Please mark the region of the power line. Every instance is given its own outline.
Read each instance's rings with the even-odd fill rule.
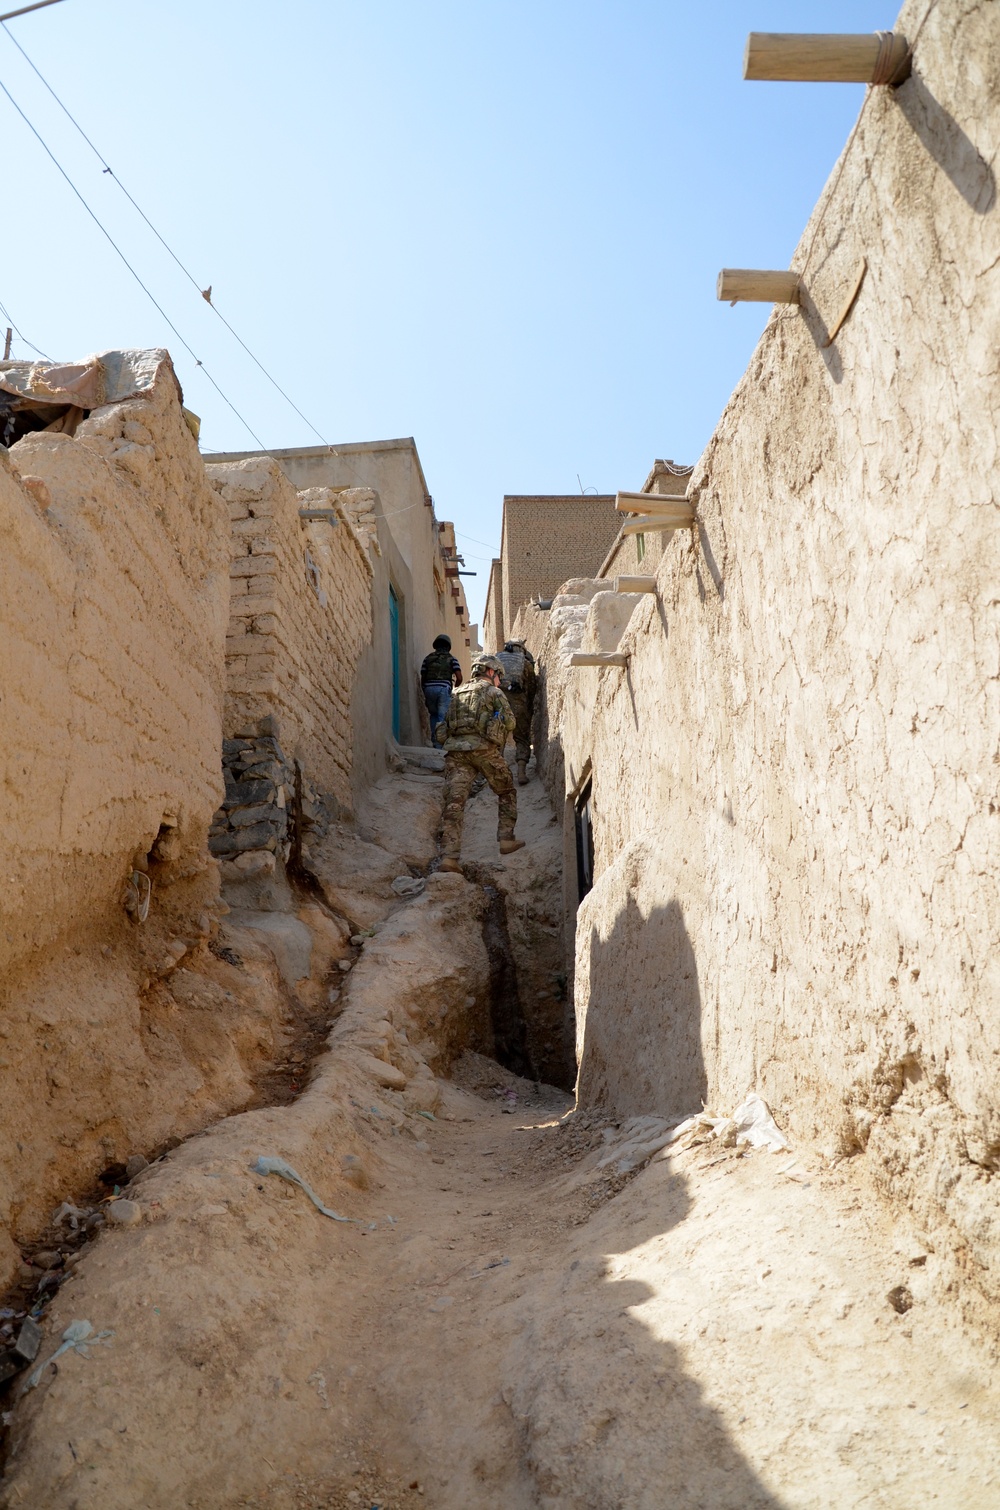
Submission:
[[[46,353],[25,338],[12,317],[1,302],[0,304],[0,311],[11,327],[17,335],[21,343],[27,346],[33,351],[47,360],[52,361],[53,359]]]
[[[234,338],[276,390],[324,445],[329,443],[272,375],[217,307],[211,300],[211,285],[204,289],[120,179],[99,149],[5,24],[4,31],[46,89],[100,162],[104,173],[109,175],[180,270],[230,332]]]
[[[0,88],[32,133],[91,218],[174,334],[202,372],[260,447],[266,451],[264,444],[222,389],[147,286],[57,159],[41,135],[10,93],[1,79]]]
[[[331,454],[340,461],[361,486],[368,488],[370,484],[308,419],[211,301],[211,284],[205,291],[112,169],[103,155],[5,24],[2,28],[33,71],[101,163],[104,172],[110,176],[175,263],[263,374]],[[26,114],[0,79],[0,88],[34,135],[64,179],[182,345],[262,451],[278,461],[225,393],[170,318],[107,230]],[[401,513],[418,504],[389,512]]]

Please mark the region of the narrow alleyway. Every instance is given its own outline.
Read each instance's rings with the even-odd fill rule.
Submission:
[[[752,1507],[1000,1507],[993,1351],[936,1308],[921,1308],[936,1260],[915,1232],[895,1230],[862,1189],[849,1162],[828,1170],[807,1152],[750,1154],[685,1136],[629,1168],[637,1130],[574,1111],[568,1093],[517,1077],[468,1043],[464,1019],[480,1018],[489,984],[480,883],[431,874],[421,895],[388,906],[349,971],[327,1052],[298,1101],[226,1119],[147,1170],[133,1186],[142,1225],[101,1234],[54,1302],[43,1357],[75,1318],[115,1331],[110,1344],[65,1354],[18,1405],[1,1504],[57,1510],[329,1510],[354,1507],[514,1510],[748,1510]],[[540,919],[548,916],[557,835],[537,780],[523,792],[523,830],[532,843],[503,868],[489,852],[496,805],[488,792],[473,800],[466,842],[471,872],[491,863],[513,911],[527,895]],[[410,767],[385,783],[369,808],[354,879],[358,907],[375,906],[374,857],[392,831],[395,865],[425,857],[438,790],[434,771]],[[349,1225],[323,1217],[297,1187],[251,1169],[259,1156],[284,1158]]]

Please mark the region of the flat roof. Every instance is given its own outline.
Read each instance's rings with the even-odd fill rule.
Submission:
[[[279,461],[283,458],[323,457],[332,455],[336,457],[367,452],[371,453],[407,449],[412,450],[425,496],[430,496],[414,437],[402,437],[376,441],[294,447],[215,452],[206,450],[201,453],[204,460],[214,462],[236,461],[259,456],[269,456]]]

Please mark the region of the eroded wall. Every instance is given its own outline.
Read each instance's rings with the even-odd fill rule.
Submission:
[[[755,1088],[796,1139],[816,1139],[832,1158],[862,1153],[875,1178],[960,1256],[957,1273],[988,1289],[998,1241],[1000,998],[1000,624],[996,566],[1000,222],[994,183],[1000,135],[1000,38],[990,6],[908,4],[897,25],[915,42],[914,76],[897,90],[874,89],[792,263],[804,278],[804,308],[778,307],[691,481],[700,528],[671,537],[657,569],[658,596],[638,599],[617,647],[631,655],[627,669],[570,669],[557,644],[560,616],[586,648],[600,643],[599,603],[553,604],[542,646],[553,769],[565,793],[592,761],[597,882],[578,910],[576,986],[581,1100],[622,1113],[696,1111],[702,1097],[723,1111]],[[832,343],[828,334],[866,258],[867,272],[853,311]]]
[[[177,383],[166,363],[150,395],[95,411],[74,435],[35,433],[0,455],[0,527],[4,541],[0,619],[4,860],[0,884],[0,1283],[6,1283],[18,1258],[15,1243],[61,1200],[114,1160],[144,1150],[246,1100],[251,1087],[248,1069],[269,1033],[249,1003],[239,1003],[235,972],[207,953],[218,917],[218,873],[206,850],[207,829],[223,792],[219,763],[224,639],[228,607],[228,524],[182,416]],[[143,924],[130,919],[122,903],[134,867],[152,883],[149,916]]]

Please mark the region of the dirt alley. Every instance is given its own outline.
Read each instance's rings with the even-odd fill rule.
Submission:
[[[479,887],[439,875],[420,897],[394,906],[347,978],[346,1003],[308,1088],[294,1104],[231,1116],[143,1173],[133,1192],[145,1211],[140,1228],[102,1233],[53,1303],[43,1357],[75,1317],[115,1331],[109,1345],[66,1354],[15,1407],[14,1443],[0,1504],[51,1510],[289,1510],[293,1507],[543,1507],[548,1510],[747,1510],[751,1507],[1000,1507],[995,1347],[932,1300],[936,1258],[918,1234],[894,1222],[867,1192],[857,1160],[829,1168],[807,1148],[775,1155],[682,1140],[633,1173],[597,1163],[630,1132],[466,1049],[432,1085],[434,1111],[415,1104],[413,1086],[427,1099],[436,1049],[476,994]],[[524,791],[522,830],[533,843],[496,872],[523,890],[556,840],[538,781]],[[324,1218],[298,1188],[250,1169],[260,1153],[285,1157],[351,1225]],[[430,772],[397,774],[394,815],[417,810],[427,840],[437,788]],[[467,854],[488,858],[496,801],[484,792],[471,804]]]

